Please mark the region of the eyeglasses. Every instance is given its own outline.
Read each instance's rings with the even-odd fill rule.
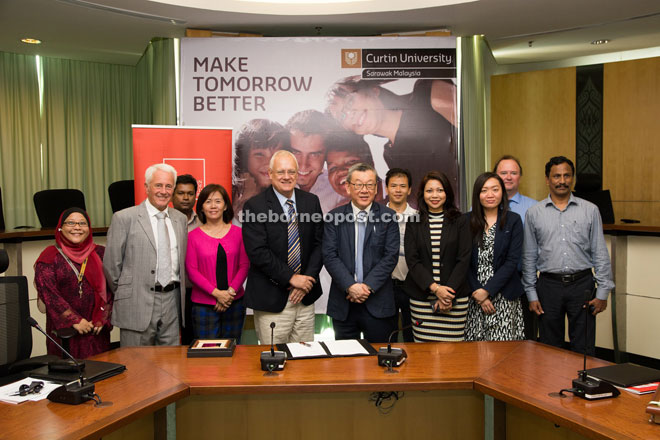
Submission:
[[[87,222],[85,221],[73,222],[75,221],[66,221],[62,223],[65,226],[70,227],[72,228],[76,226],[76,225],[82,228],[85,228],[89,226]]]
[[[368,184],[360,183],[354,183],[348,182],[355,190],[360,191],[364,188],[365,188],[369,191],[371,191],[375,190],[377,184],[373,183],[366,183]]]

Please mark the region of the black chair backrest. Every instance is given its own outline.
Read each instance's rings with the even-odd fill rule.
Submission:
[[[0,187],[0,231],[4,231],[5,229],[5,223],[3,210],[2,195],[2,191]]]
[[[42,228],[52,228],[56,227],[60,216],[62,212],[69,208],[76,207],[86,210],[84,195],[80,190],[74,189],[51,189],[40,191],[35,193],[33,198],[36,211]]]
[[[32,350],[32,339],[31,328],[28,322],[29,308],[27,277],[23,276],[13,276],[11,277],[0,277],[0,375],[6,372],[8,367],[15,362],[30,358]]]
[[[8,269],[9,265],[9,260],[7,251],[4,249],[0,249],[0,274],[4,272]]]
[[[123,180],[121,181],[114,182],[109,185],[108,190],[109,197],[113,213],[135,205],[134,184],[134,180]]]

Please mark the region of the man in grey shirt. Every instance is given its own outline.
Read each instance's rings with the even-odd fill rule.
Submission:
[[[522,266],[523,272],[523,285],[529,301],[529,308],[539,316],[540,341],[560,348],[564,340],[565,316],[568,316],[570,346],[573,351],[581,352],[585,350],[585,336],[587,341],[587,353],[593,355],[595,343],[595,316],[606,309],[609,291],[614,287],[609,256],[605,243],[600,215],[597,207],[588,201],[573,196],[571,192],[575,169],[573,163],[562,155],[550,159],[545,168],[546,180],[550,192],[549,197],[527,210],[525,223]],[[588,318],[584,310],[586,302],[593,317]],[[540,274],[537,280],[537,270]]]

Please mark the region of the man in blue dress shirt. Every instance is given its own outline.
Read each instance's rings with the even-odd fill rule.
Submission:
[[[574,196],[571,192],[575,169],[573,163],[562,155],[550,159],[545,168],[546,180],[550,193],[548,197],[528,210],[525,225],[522,263],[523,273],[523,285],[528,298],[531,310],[539,316],[540,342],[561,347],[565,337],[565,317],[568,317],[570,346],[573,351],[584,352],[586,339],[586,353],[593,355],[595,343],[595,316],[606,309],[609,292],[614,286],[609,255],[605,242],[599,210],[594,204]]]

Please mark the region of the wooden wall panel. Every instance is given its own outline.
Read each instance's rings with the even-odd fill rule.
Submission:
[[[177,402],[177,439],[185,440],[215,439],[219,438],[255,440],[270,439],[302,440],[369,439],[433,439],[438,438],[475,440],[484,438],[484,396],[474,390],[445,390],[441,391],[407,391],[387,414],[381,414],[369,399],[370,393],[363,392],[345,393],[266,394],[254,395],[193,395]],[[383,407],[392,403],[384,402]]]
[[[658,174],[660,167],[660,80],[660,57],[638,60],[605,64],[604,71],[603,185],[611,191],[616,218],[634,218],[648,224],[660,224],[660,181]]]
[[[492,76],[491,81],[491,167],[498,158],[505,154],[511,154],[519,158],[524,168],[524,173],[520,189],[521,193],[539,200],[546,197],[548,193],[545,182],[544,165],[551,156],[563,155],[575,161],[575,116],[576,70],[572,67],[566,68]]]

